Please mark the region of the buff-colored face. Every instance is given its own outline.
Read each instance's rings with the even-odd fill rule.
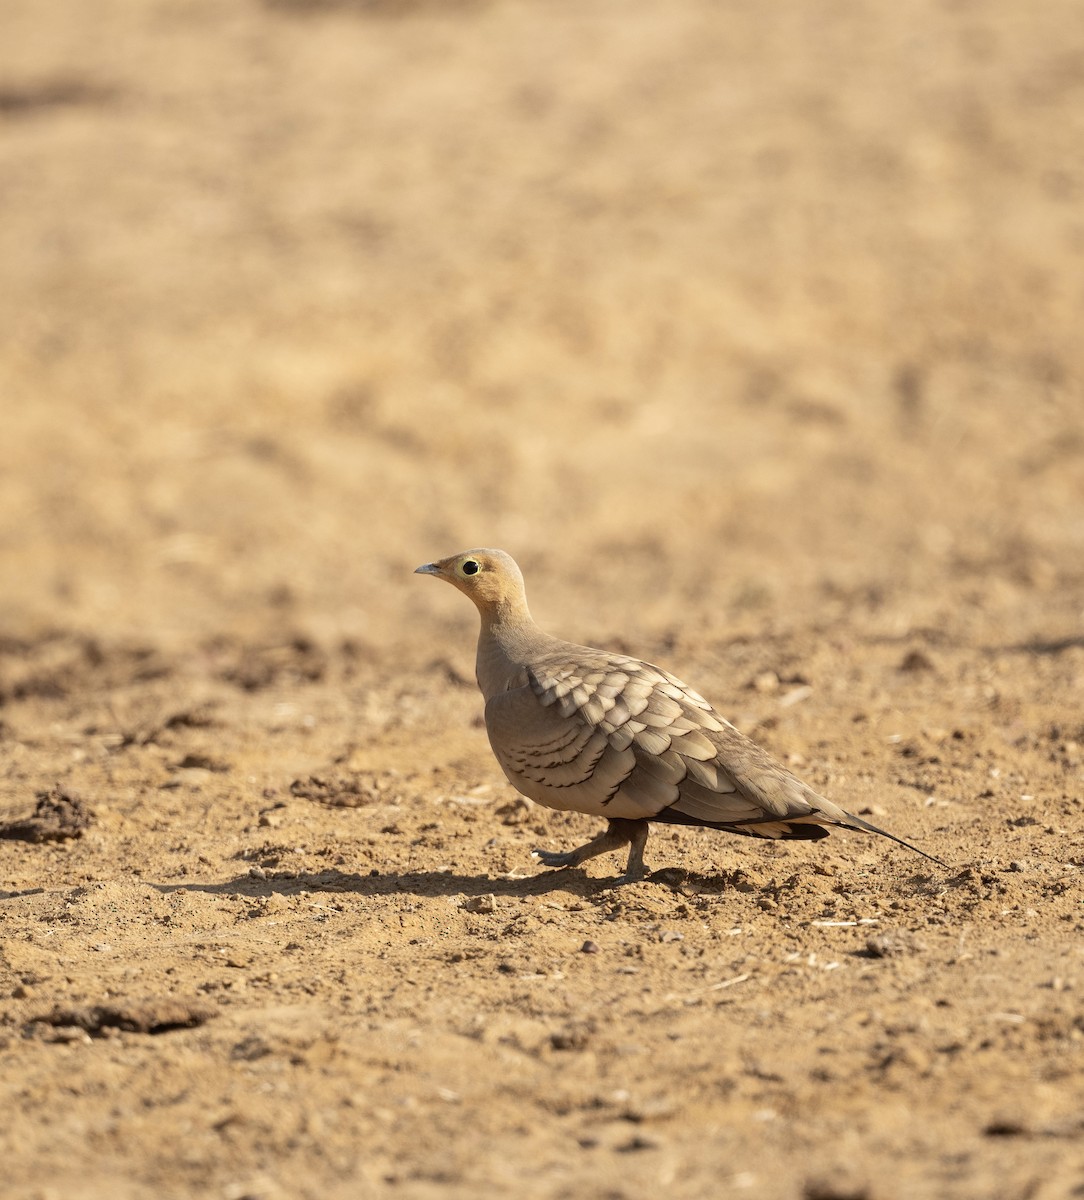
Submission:
[[[415,573],[431,574],[445,580],[467,595],[481,608],[504,603],[522,596],[522,577],[513,559],[503,551],[491,549],[476,549],[451,556],[447,558],[419,566]]]

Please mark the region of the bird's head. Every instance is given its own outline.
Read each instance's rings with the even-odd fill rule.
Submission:
[[[419,566],[415,573],[429,574],[445,580],[470,597],[483,613],[491,613],[504,609],[526,607],[522,574],[512,557],[502,550],[492,549],[474,549]]]

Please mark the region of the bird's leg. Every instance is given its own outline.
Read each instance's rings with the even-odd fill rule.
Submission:
[[[548,867],[576,867],[589,859],[631,843],[630,853],[625,875],[620,878],[622,882],[642,878],[644,870],[642,858],[650,824],[645,820],[612,819],[608,821],[607,829],[589,842],[568,852],[557,852],[541,849],[532,851]]]
[[[614,882],[618,883],[635,882],[643,879],[645,872],[643,857],[650,826],[647,820],[623,822],[629,827],[628,832],[630,847],[625,873]]]

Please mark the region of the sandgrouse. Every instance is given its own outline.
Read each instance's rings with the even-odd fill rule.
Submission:
[[[707,701],[667,671],[628,656],[575,645],[545,634],[530,618],[521,571],[507,552],[477,548],[417,567],[416,572],[443,578],[475,601],[481,620],[476,663],[477,681],[485,701],[485,722],[493,752],[509,780],[525,796],[552,809],[576,811],[608,818],[607,829],[588,843],[568,852],[534,851],[548,867],[574,867],[601,853],[631,845],[623,882],[644,877],[643,853],[651,821],[708,827],[742,835],[780,839],[820,839],[834,826],[885,836],[926,857],[933,857],[820,796],[714,711]]]

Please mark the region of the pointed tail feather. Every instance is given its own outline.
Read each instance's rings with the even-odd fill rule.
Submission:
[[[832,827],[879,835],[897,843],[948,870],[952,869],[949,864],[909,842],[827,801],[822,797],[816,796],[820,809],[805,816],[786,818],[772,817],[738,822],[710,821],[695,817],[672,807],[665,808],[649,819],[655,822],[711,828],[739,835],[782,840],[815,840],[827,836]]]
[[[841,826],[858,831],[875,834],[889,839],[901,845],[946,869],[951,870],[949,864],[909,842],[851,813],[844,810],[845,821],[838,822]]]

